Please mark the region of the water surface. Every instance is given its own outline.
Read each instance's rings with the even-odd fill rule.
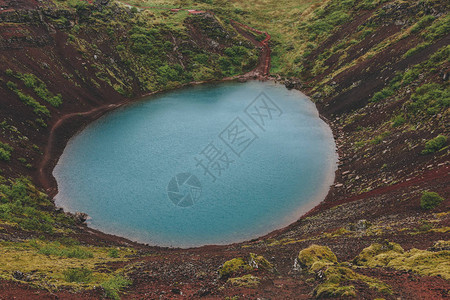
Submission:
[[[81,211],[89,214],[88,226],[152,245],[186,247],[237,242],[257,237],[295,221],[301,214],[323,200],[333,180],[336,163],[335,145],[330,129],[320,118],[314,105],[301,92],[288,90],[274,83],[249,82],[211,84],[192,87],[154,96],[111,112],[93,123],[70,140],[54,171],[60,193],[55,198],[56,204],[68,211]]]

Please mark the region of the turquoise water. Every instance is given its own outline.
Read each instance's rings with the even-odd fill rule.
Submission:
[[[301,214],[323,200],[333,181],[337,158],[331,130],[320,118],[314,105],[301,92],[288,90],[281,85],[253,81],[245,83],[226,83],[202,85],[153,96],[110,113],[94,122],[70,140],[54,171],[58,183],[59,193],[55,199],[57,205],[71,212],[81,211],[89,215],[88,223],[90,227],[152,245],[186,247],[237,242],[254,238],[283,227],[299,218]]]

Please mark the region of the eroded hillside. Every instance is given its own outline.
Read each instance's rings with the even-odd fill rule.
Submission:
[[[328,1],[188,1],[97,1],[93,4],[83,1],[6,1],[0,1],[0,132],[0,252],[0,294],[25,298],[93,298],[122,296],[126,298],[239,298],[302,299],[314,297],[345,297],[398,299],[437,299],[449,297],[449,254],[448,121],[450,94],[448,81],[450,20],[447,1],[332,0]],[[334,131],[340,159],[335,182],[324,202],[289,227],[261,238],[241,244],[184,250],[149,247],[92,230],[83,225],[83,215],[68,215],[55,208],[51,199],[55,192],[55,183],[49,174],[68,139],[85,124],[107,111],[145,94],[178,87],[189,82],[220,79],[249,72],[257,65],[260,52],[253,46],[266,37],[249,31],[243,35],[234,29],[230,19],[270,33],[271,78],[308,93]],[[206,12],[200,14],[169,10],[180,6]]]

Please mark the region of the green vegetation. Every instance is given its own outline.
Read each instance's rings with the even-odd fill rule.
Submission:
[[[7,82],[7,87],[11,90],[16,93],[20,100],[26,104],[32,107],[34,112],[39,115],[51,116],[49,111],[46,107],[42,105],[31,96],[24,93],[18,88],[16,84],[10,81]]]
[[[395,116],[392,120],[392,127],[397,127],[402,126],[405,122],[406,124],[406,120],[403,115],[399,115]]]
[[[68,269],[62,273],[64,274],[64,279],[68,282],[85,283],[89,283],[92,279],[92,271],[84,267],[80,268],[74,268]]]
[[[108,256],[114,258],[118,258],[119,256],[119,251],[116,249],[112,249],[108,252]]]
[[[385,99],[393,95],[394,94],[394,90],[390,87],[385,87],[380,91],[375,93],[371,100],[371,102],[377,102]]]
[[[434,192],[424,191],[421,198],[420,203],[421,208],[428,210],[433,209],[443,202],[445,200],[441,197],[440,197],[438,193]]]
[[[34,230],[48,232],[53,232],[55,228],[65,224],[70,224],[74,221],[62,213],[52,212],[53,204],[44,193],[40,192],[27,178],[20,178],[7,181],[0,177],[0,220],[11,222],[17,224],[20,228],[28,230]]]
[[[226,281],[230,283],[233,285],[241,287],[253,288],[257,287],[260,283],[260,279],[257,277],[250,274],[248,274],[241,277],[231,278],[230,278]]]
[[[299,31],[306,30],[308,33],[308,40],[317,42],[321,40],[331,31],[348,20],[350,16],[348,12],[351,9],[355,2],[354,0],[349,0],[339,1],[333,0],[328,3],[325,8],[318,9],[314,13],[314,17],[307,23],[302,23],[298,28]]]
[[[263,269],[272,272],[275,270],[274,266],[266,259],[263,256],[252,253],[250,253],[249,265],[254,268],[257,269]]]
[[[128,286],[132,284],[132,281],[123,276],[119,274],[114,277],[106,281],[101,285],[104,289],[106,294],[106,297],[113,299],[120,299],[119,294],[119,292]]]
[[[416,33],[420,31],[430,24],[432,22],[435,20],[435,17],[431,15],[427,15],[423,17],[411,28],[411,33]]]
[[[447,142],[447,137],[442,135],[438,135],[438,136],[426,142],[425,147],[425,149],[420,153],[425,154],[429,154],[434,153],[444,148]]]
[[[243,258],[235,258],[233,259],[225,262],[221,268],[219,269],[219,273],[220,277],[225,278],[227,278],[234,274],[245,271],[250,271],[252,270],[251,266],[246,263]]]
[[[387,243],[381,244],[376,243],[366,248],[352,261],[359,266],[376,267],[388,267],[405,271],[412,271],[423,276],[439,276],[447,280],[450,280],[450,251],[447,250],[435,252],[425,250],[413,249],[406,251],[399,245],[388,241]]]
[[[53,242],[55,243],[48,244],[41,248],[40,248],[38,253],[46,255],[52,255],[60,257],[85,259],[93,257],[93,253],[80,247],[76,246],[66,247],[57,242]]]
[[[22,81],[27,88],[31,88],[41,99],[51,104],[52,106],[57,107],[62,104],[62,98],[61,94],[54,95],[48,90],[47,85],[33,74],[29,73],[24,73],[15,72],[8,68],[5,72],[8,76],[17,78]],[[13,84],[8,83],[8,87],[12,90],[16,90],[17,86]]]
[[[337,297],[356,296],[354,285],[342,285],[343,283],[361,281],[367,284],[370,288],[374,289],[383,294],[392,294],[391,288],[388,285],[377,279],[359,274],[347,267],[339,266],[331,266],[326,269],[324,273],[326,279],[324,283],[320,284],[315,288],[314,293],[316,297]]]
[[[136,251],[128,248],[120,248],[119,253],[120,258],[113,258],[109,257],[108,252],[113,248],[90,246],[80,246],[76,240],[66,237],[59,238],[60,249],[78,249],[94,254],[83,257],[77,257],[77,255],[59,256],[42,254],[41,249],[47,249],[54,246],[57,242],[49,242],[42,237],[41,239],[26,240],[22,242],[8,242],[0,241],[0,278],[9,280],[13,279],[13,273],[18,270],[23,273],[34,286],[54,290],[60,287],[78,289],[80,288],[89,289],[103,285],[107,294],[114,295],[114,290],[118,291],[125,286],[123,278],[125,279],[120,270],[114,271],[109,264],[111,262],[124,261],[128,260],[127,256],[133,255]],[[126,279],[127,284],[131,282]]]
[[[353,285],[346,285],[350,282],[361,281],[365,283],[371,288],[375,289],[382,293],[391,294],[392,292],[389,286],[377,279],[359,274],[347,267],[339,264],[335,255],[327,246],[311,245],[311,246],[300,251],[298,258],[300,265],[310,273],[315,274],[321,269],[324,273],[324,281],[314,288],[314,294],[317,298],[328,297],[356,297],[356,292]]]
[[[56,95],[56,96],[51,93],[47,88],[46,84],[41,80],[37,78],[34,74],[28,73],[22,74],[18,72],[15,76],[19,79],[22,80],[26,87],[32,88],[35,93],[43,100],[55,107],[61,106],[63,100],[61,94]]]
[[[311,246],[305,249],[301,250],[298,256],[298,260],[301,266],[310,270],[313,272],[317,271],[327,266],[333,265],[333,264],[337,263],[337,259],[335,255],[328,247],[324,246],[315,245],[311,245]]]
[[[413,113],[417,113],[420,111],[424,111],[431,115],[436,114],[442,110],[450,107],[450,89],[438,83],[428,83],[419,87],[416,91],[411,97],[412,102],[409,104],[408,109]]]
[[[449,33],[450,29],[450,15],[446,15],[436,20],[427,28],[426,28],[422,34],[425,40],[430,41],[434,41],[443,37]]]
[[[9,161],[11,156],[11,152],[13,151],[13,146],[12,148],[9,144],[0,142],[0,160],[7,161]]]

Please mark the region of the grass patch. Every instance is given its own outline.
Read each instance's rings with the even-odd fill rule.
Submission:
[[[54,242],[54,243],[49,244],[41,248],[40,249],[38,253],[46,255],[51,255],[60,257],[73,258],[85,259],[94,257],[93,253],[91,251],[83,249],[83,248],[75,246],[67,247],[63,246],[59,243],[58,242]]]
[[[132,284],[132,281],[125,277],[121,275],[116,275],[116,276],[106,281],[100,285],[104,288],[106,295],[106,297],[113,299],[120,299],[119,292],[128,286]]]
[[[121,258],[112,258],[107,254],[112,248],[92,246],[88,247],[73,245],[76,241],[69,239],[61,239],[61,244],[66,241],[68,244],[61,248],[71,249],[76,248],[92,253],[94,255],[75,255],[59,256],[42,254],[41,249],[47,249],[55,243],[42,240],[31,240],[23,242],[0,242],[0,278],[10,280],[14,279],[12,275],[14,271],[19,271],[26,275],[35,286],[48,289],[49,286],[54,286],[56,290],[60,287],[71,287],[76,289],[81,288],[88,289],[102,285],[117,276],[108,263],[116,261],[128,261],[126,257],[135,253],[135,250],[127,248],[122,248],[118,250]]]
[[[436,152],[440,150],[446,146],[447,141],[447,137],[442,135],[438,135],[438,136],[426,142],[425,147],[425,149],[420,153],[423,154],[431,154]]]
[[[18,88],[16,84],[10,81],[7,82],[7,87],[14,92],[18,96],[21,101],[27,105],[32,107],[34,112],[38,115],[41,115],[50,116],[50,112],[49,111],[46,107],[42,105],[31,96],[24,93]]]
[[[74,268],[68,269],[63,272],[64,276],[64,279],[68,282],[85,283],[89,283],[92,279],[92,271],[84,267],[80,268]]]

